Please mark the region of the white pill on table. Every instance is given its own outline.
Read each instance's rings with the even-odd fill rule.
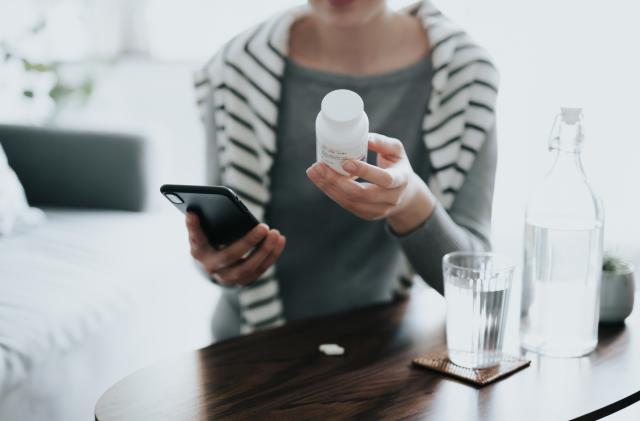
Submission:
[[[342,347],[336,344],[322,344],[319,346],[319,350],[326,355],[331,356],[343,355],[345,353],[345,349]]]

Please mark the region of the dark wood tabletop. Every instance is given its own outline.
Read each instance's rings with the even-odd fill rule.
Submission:
[[[399,303],[375,306],[339,315],[292,323],[276,329],[221,342],[138,371],[113,386],[101,397],[96,406],[96,419],[100,421],[149,420],[203,420],[227,417],[260,419],[419,418],[434,420],[560,420],[587,416],[591,419],[607,415],[630,405],[627,411],[639,405],[640,393],[640,320],[637,309],[623,325],[601,326],[598,348],[587,357],[570,359],[542,357],[532,353],[522,353],[532,360],[531,366],[493,384],[479,388],[411,364],[412,359],[444,345],[444,300],[431,289],[414,292],[412,299]],[[321,343],[337,343],[346,348],[346,355],[339,357],[323,356],[317,349]]]

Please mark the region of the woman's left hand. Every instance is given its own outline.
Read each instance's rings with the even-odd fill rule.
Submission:
[[[355,215],[367,220],[377,220],[386,218],[394,232],[400,235],[408,233],[426,221],[434,210],[434,199],[425,183],[412,169],[402,143],[398,140],[371,132],[369,136],[368,149],[377,153],[377,166],[360,161],[348,160],[343,163],[343,168],[351,176],[343,176],[322,163],[315,163],[305,172],[314,184],[338,204]],[[354,176],[366,180],[366,182],[356,182]]]

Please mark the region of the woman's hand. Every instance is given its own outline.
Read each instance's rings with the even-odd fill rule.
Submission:
[[[229,245],[219,249],[211,246],[202,230],[197,215],[191,212],[186,215],[186,224],[188,229],[191,254],[216,281],[225,286],[238,285],[246,285],[258,279],[267,269],[273,265],[283,251],[287,239],[275,229],[269,229],[267,225],[261,223],[255,227],[244,236]]]
[[[413,172],[402,143],[399,140],[373,133],[369,137],[368,149],[377,153],[377,167],[364,162],[351,160],[343,162],[343,168],[351,176],[342,176],[323,163],[315,163],[307,171],[307,175],[316,186],[341,206],[356,215],[367,220],[377,220],[386,218],[394,232],[400,235],[410,232],[429,218],[434,209],[434,201],[428,188],[419,176]],[[354,176],[368,181],[361,183],[354,181]]]

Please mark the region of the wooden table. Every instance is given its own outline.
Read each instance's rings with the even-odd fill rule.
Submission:
[[[431,420],[555,420],[575,418],[590,414],[590,419],[617,411],[640,399],[640,320],[637,309],[624,325],[601,327],[598,348],[587,357],[570,359],[549,358],[527,353],[532,362],[531,366],[491,385],[478,388],[411,365],[412,358],[444,345],[444,300],[431,290],[422,290],[406,302],[372,307],[334,316],[290,324],[280,328],[219,343],[136,372],[110,388],[96,404],[96,419],[100,421],[143,420],[201,420],[225,417],[294,419],[311,418],[331,419],[340,418],[425,418]],[[339,343],[347,349],[344,357],[321,356],[317,348],[320,343]],[[623,411],[638,414],[639,402]]]

